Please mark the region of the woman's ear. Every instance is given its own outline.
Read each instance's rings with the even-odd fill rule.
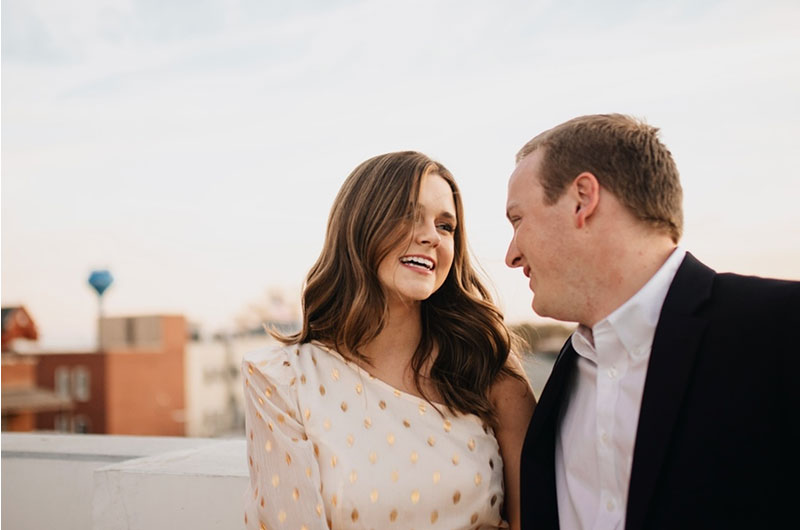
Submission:
[[[575,202],[574,220],[576,228],[583,228],[596,209],[599,201],[600,187],[596,177],[591,173],[587,172],[583,172],[576,177],[571,186]]]

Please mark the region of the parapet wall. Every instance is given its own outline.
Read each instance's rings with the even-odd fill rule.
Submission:
[[[195,530],[240,528],[242,524],[243,500],[248,474],[245,454],[246,448],[244,439],[225,440],[193,438],[2,433],[2,527],[17,530],[48,528],[64,530],[174,530],[178,528],[191,528]]]

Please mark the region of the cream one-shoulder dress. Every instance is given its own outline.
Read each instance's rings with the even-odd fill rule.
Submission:
[[[279,529],[306,530],[332,528],[396,529],[439,529],[506,528],[501,516],[503,497],[503,465],[494,433],[475,415],[453,415],[441,406],[443,416],[424,400],[398,390],[370,374],[333,351],[312,343],[299,346],[279,346],[246,354],[243,363],[247,439],[250,485],[246,497],[245,524],[248,529]]]

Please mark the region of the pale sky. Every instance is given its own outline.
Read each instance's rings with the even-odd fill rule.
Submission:
[[[25,304],[40,327],[42,348],[88,348],[95,339],[96,297],[86,282],[91,269],[109,267],[116,280],[106,294],[107,314],[182,313],[208,333],[230,328],[236,316],[276,286],[297,299],[303,279],[319,252],[328,213],[338,187],[356,164],[378,153],[407,149],[420,150],[444,163],[455,175],[463,192],[468,235],[475,256],[489,276],[509,322],[534,320],[526,278],[502,264],[511,230],[504,216],[507,182],[518,148],[539,132],[580,114],[622,111],[659,126],[683,176],[686,227],[683,245],[716,270],[800,279],[800,178],[796,173],[800,139],[800,3],[793,1],[566,2],[562,1],[361,1],[269,2],[258,0],[80,0],[2,0],[2,304]]]

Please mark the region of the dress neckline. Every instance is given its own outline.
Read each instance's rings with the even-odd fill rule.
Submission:
[[[392,392],[395,396],[420,404],[431,404],[437,407],[442,407],[444,410],[452,415],[446,405],[442,403],[434,401],[428,401],[421,397],[401,390],[387,382],[375,376],[368,371],[352,361],[346,358],[339,352],[315,340],[310,342],[314,346],[332,355],[361,376],[365,376],[379,385]],[[459,412],[458,416],[474,416],[474,414],[460,414]]]

